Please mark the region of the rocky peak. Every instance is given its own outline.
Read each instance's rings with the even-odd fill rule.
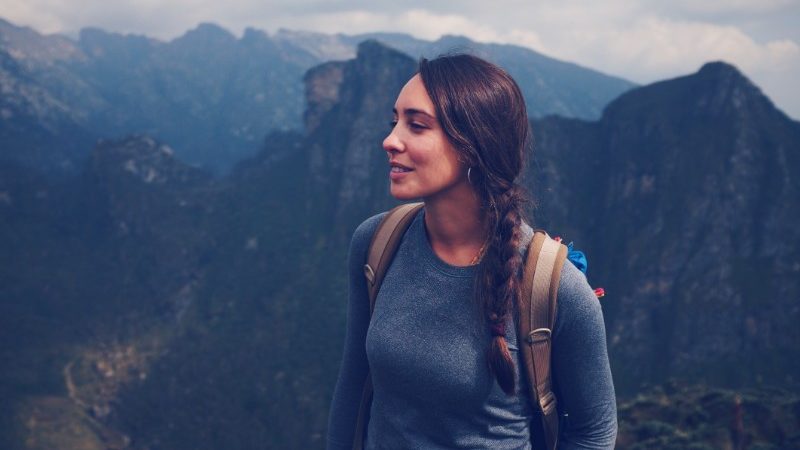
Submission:
[[[252,52],[254,58],[263,58],[272,62],[274,58],[283,59],[291,59],[300,58],[301,56],[288,53],[281,53],[279,47],[274,40],[270,38],[266,32],[253,28],[249,27],[244,30],[242,38],[238,41],[238,45],[242,47],[244,52]]]
[[[744,75],[733,65],[723,61],[712,61],[704,64],[697,73],[698,76],[721,78],[736,78],[745,79]]]
[[[358,45],[356,58],[345,62],[331,62],[319,65],[309,70],[304,77],[307,107],[305,118],[306,131],[310,134],[318,127],[326,114],[341,101],[347,103],[344,109],[359,108],[365,95],[371,96],[372,101],[364,102],[369,107],[383,102],[378,99],[393,98],[397,93],[394,86],[397,82],[398,67],[405,69],[399,72],[410,74],[413,69],[413,61],[406,55],[375,40],[367,40]]]
[[[304,116],[305,129],[307,133],[312,133],[319,125],[322,118],[339,101],[340,88],[343,81],[345,62],[329,62],[315,67],[309,70],[304,76],[306,105]]]
[[[699,98],[697,104],[701,108],[706,107],[710,113],[720,113],[726,110],[735,112],[739,115],[748,113],[743,109],[759,110],[763,111],[774,108],[772,102],[763,94],[761,90],[746,77],[734,66],[721,61],[705,63],[694,76],[698,85],[710,87]]]
[[[94,58],[109,58],[118,60],[137,55],[142,56],[157,46],[161,44],[160,41],[141,35],[124,34],[108,32],[99,28],[87,27],[80,30],[78,44],[86,54]]]
[[[446,34],[439,38],[434,44],[439,48],[444,48],[451,47],[457,50],[464,50],[475,45],[475,42],[464,36]]]
[[[348,61],[341,96],[343,102],[349,107],[356,107],[362,117],[370,117],[374,120],[381,120],[375,124],[385,124],[385,118],[390,114],[396,97],[402,87],[413,74],[416,68],[416,62],[407,55],[383,44],[376,40],[367,40],[358,45],[356,58]]]
[[[258,40],[265,39],[269,39],[268,35],[265,31],[261,30],[251,27],[246,27],[243,33],[242,39],[245,40],[251,39]]]
[[[666,115],[676,120],[684,120],[690,117],[716,120],[725,117],[741,117],[761,113],[768,113],[775,108],[771,101],[746,77],[736,67],[724,62],[713,62],[705,64],[697,73],[655,83],[629,91],[608,105],[603,114],[616,120],[623,116],[631,118],[648,117],[660,120]],[[652,107],[659,104],[659,108]]]
[[[314,89],[306,95],[314,98],[317,111],[306,119],[312,126],[308,134],[310,153],[310,173],[319,189],[318,195],[328,197],[332,216],[325,218],[341,225],[343,230],[351,229],[354,220],[386,205],[388,183],[386,177],[374,177],[386,168],[386,155],[381,149],[381,142],[390,129],[387,124],[391,117],[391,110],[398,93],[414,72],[415,64],[413,59],[374,40],[368,40],[358,46],[356,58],[341,64],[318,68],[307,76],[307,86]]]
[[[306,31],[290,30],[280,28],[272,38],[277,42],[292,46],[303,50],[321,61],[330,60],[346,60],[355,57],[353,45],[341,35],[331,35]]]
[[[374,39],[369,39],[360,43],[357,48],[356,62],[366,62],[368,66],[376,62],[388,62],[391,60],[396,60],[398,57],[404,59],[409,59],[409,56]]]
[[[227,30],[213,23],[202,23],[193,29],[188,31],[183,35],[171,42],[174,43],[191,43],[195,45],[209,45],[213,46],[230,45],[235,44],[237,40],[235,36]]]
[[[209,178],[209,174],[186,165],[175,159],[173,150],[168,146],[160,143],[151,137],[143,135],[134,135],[118,140],[100,141],[91,155],[91,171],[101,178],[120,180],[134,180],[139,183],[150,185],[178,184],[177,185],[189,184]]]
[[[268,35],[264,31],[256,29],[251,27],[247,27],[244,31],[243,35],[241,39],[242,43],[251,45],[256,44],[260,44],[266,42],[270,42],[271,40]]]
[[[348,107],[357,106],[353,103],[359,104],[358,108],[380,108],[373,113],[381,117],[388,111],[390,112],[395,99],[400,89],[415,71],[416,64],[409,56],[376,40],[367,40],[358,45],[356,58],[347,62],[345,77],[341,97]],[[385,106],[381,104],[387,102]]]
[[[5,49],[12,57],[29,65],[47,65],[60,60],[81,59],[85,56],[74,42],[67,38],[59,35],[53,35],[45,36],[28,27],[18,27],[7,21],[0,19],[0,48]]]
[[[189,66],[190,70],[195,70],[203,74],[198,77],[208,83],[203,89],[211,89],[226,81],[229,75],[237,70],[240,59],[246,51],[236,37],[225,29],[210,23],[203,23],[183,35],[167,43],[167,50],[158,58],[165,58],[173,63]]]

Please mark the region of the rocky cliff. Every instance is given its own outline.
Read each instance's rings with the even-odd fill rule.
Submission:
[[[708,63],[695,74],[633,90],[611,103],[598,123],[583,123],[556,118],[533,124],[540,137],[538,147],[543,174],[542,211],[550,227],[567,229],[589,249],[592,278],[606,284],[610,295],[605,301],[611,350],[619,386],[626,388],[671,377],[703,380],[724,385],[796,383],[800,368],[794,359],[785,357],[793,352],[800,337],[792,323],[798,320],[800,236],[793,225],[800,218],[798,180],[790,175],[800,167],[800,125],[778,111],[756,86],[728,63]]]

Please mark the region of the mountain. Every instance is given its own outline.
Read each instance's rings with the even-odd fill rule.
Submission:
[[[46,448],[48,442],[65,442],[64,429],[75,429],[82,438],[68,439],[72,448],[178,448],[263,447],[265,441],[275,448],[321,447],[344,330],[345,273],[325,267],[343,267],[348,236],[359,215],[347,216],[348,223],[329,228],[323,224],[346,215],[342,208],[354,205],[354,186],[343,181],[349,171],[358,170],[370,179],[363,160],[351,160],[361,147],[379,142],[395,95],[415,68],[412,59],[374,43],[364,43],[356,60],[328,64],[332,78],[321,67],[308,74],[309,100],[321,116],[319,128],[304,135],[291,132],[273,132],[260,155],[236,167],[228,178],[219,179],[177,160],[171,148],[145,135],[104,141],[94,148],[80,177],[58,185],[23,168],[9,167],[0,184],[3,225],[0,230],[3,248],[2,327],[4,367],[15,367],[0,376],[0,399],[12,406],[0,419],[0,447],[21,448],[13,435]],[[312,95],[312,87],[328,84],[336,96]],[[374,166],[385,167],[385,159],[375,151]],[[387,185],[374,196],[387,202]],[[200,403],[217,412],[210,414],[196,410]],[[349,109],[364,117],[348,122]],[[325,98],[337,104],[325,112]]]
[[[298,48],[275,44],[265,33],[248,28],[240,40],[216,25],[202,24],[178,38],[166,43],[143,36],[110,33],[94,28],[83,29],[77,42],[58,35],[47,37],[0,20],[0,52],[5,52],[4,77],[12,87],[26,81],[37,86],[38,95],[57,105],[75,125],[92,137],[81,154],[85,159],[94,139],[111,138],[131,133],[146,133],[169,143],[179,156],[188,163],[218,172],[225,171],[235,162],[256,152],[268,131],[299,127],[303,107],[302,73],[320,61]],[[38,168],[55,163],[26,157],[38,145],[12,136],[3,142],[4,157]],[[84,159],[78,158],[72,165],[80,168]],[[21,66],[24,72],[13,68],[12,63]],[[13,89],[14,95],[21,95],[21,89]],[[60,135],[70,135],[65,129]]]
[[[544,55],[524,47],[506,44],[479,43],[461,36],[446,35],[433,42],[415,39],[410,36],[396,33],[373,33],[353,36],[353,40],[375,39],[415,57],[423,56],[429,58],[455,51],[467,51],[489,59],[507,70],[519,84],[526,102],[529,116],[539,118],[549,115],[557,115],[588,120],[595,120],[599,118],[605,105],[622,93],[634,87],[633,83],[618,77],[611,76],[571,63],[558,60]]]
[[[184,160],[217,171],[254,152],[269,130],[296,128],[302,113],[302,74],[318,60],[297,49],[278,46],[264,33],[249,28],[240,40],[216,25],[202,24],[180,37],[166,43],[88,29],[82,31],[79,43],[83,51],[94,56],[86,63],[75,68],[83,78],[91,80],[108,104],[108,110],[97,111],[97,129],[114,136],[132,132],[144,132],[170,143]]]
[[[0,371],[0,402],[8,407],[0,414],[0,448],[119,448],[128,437],[104,425],[122,388],[146,376],[151,363],[169,350],[168,344],[179,331],[194,300],[196,283],[203,277],[203,263],[208,256],[213,206],[209,201],[218,189],[211,175],[177,162],[169,148],[143,135],[98,144],[77,177],[55,181],[23,167],[0,165],[0,235],[2,264],[0,295],[0,355],[5,370]]]
[[[47,103],[49,114],[60,113],[53,136],[74,136],[67,145],[32,135],[29,140],[16,130],[29,128],[4,122],[0,127],[1,157],[32,167],[67,167],[74,174],[80,167],[96,139],[112,139],[132,133],[152,135],[173,148],[181,160],[219,175],[227,172],[240,160],[255,155],[270,131],[300,130],[304,108],[303,73],[322,62],[352,58],[359,43],[371,37],[367,35],[351,36],[281,30],[273,35],[248,27],[240,39],[215,24],[205,23],[168,42],[137,35],[111,33],[95,28],[82,29],[76,41],[59,35],[43,35],[0,19],[0,75],[12,96],[24,95],[26,99],[13,100],[14,104]],[[455,43],[492,58],[509,68],[522,85],[533,116],[556,113],[576,117],[597,117],[604,104],[634,85],[629,82],[543,56],[525,48],[503,45],[476,44],[463,38],[448,37],[435,42],[420,41],[404,35],[378,34],[377,39],[393,42],[398,48],[416,55],[419,48],[428,53]],[[23,121],[27,113],[6,106],[4,115]],[[43,118],[33,115],[30,129]],[[39,149],[56,147],[56,151],[42,153]]]
[[[226,177],[216,177],[181,160],[172,146],[144,134],[100,141],[89,154],[77,177],[55,180],[25,166],[3,162],[0,171],[0,381],[0,446],[5,449],[58,448],[105,449],[322,448],[345,328],[347,242],[354,227],[365,218],[396,203],[388,194],[385,153],[380,148],[395,95],[415,69],[415,60],[374,40],[360,44],[355,59],[314,66],[303,78],[307,106],[304,131],[279,131],[268,134],[258,155],[237,163]],[[788,175],[799,169],[800,124],[785,117],[733,66],[713,62],[692,75],[633,89],[610,103],[598,121],[550,117],[532,121],[536,153],[523,181],[536,198],[535,224],[574,242],[589,255],[589,281],[608,290],[603,303],[615,381],[621,397],[621,448],[636,448],[632,440],[652,442],[652,448],[681,447],[690,435],[698,446],[724,445],[739,391],[751,443],[788,448],[796,439],[788,434],[800,411],[784,390],[795,391],[800,368],[790,355],[797,354],[796,307],[798,288],[797,181]],[[230,38],[208,29],[206,45],[230,45]],[[763,429],[774,416],[776,432]]]
[[[274,39],[290,43],[324,59],[340,59],[344,57],[353,57],[358,43],[367,40],[376,40],[415,58],[423,57],[433,58],[441,54],[456,52],[469,52],[490,60],[504,68],[517,80],[525,98],[529,115],[534,118],[552,115],[594,120],[599,118],[605,105],[622,93],[634,87],[633,83],[617,77],[613,77],[578,65],[551,58],[524,47],[514,45],[478,43],[462,36],[446,35],[435,41],[421,40],[404,33],[370,33],[354,35],[337,35],[279,30]]]
[[[789,174],[800,168],[800,125],[775,108],[770,100],[733,66],[719,62],[705,64],[697,73],[632,90],[608,105],[600,122],[590,123],[554,118],[535,123],[542,163],[541,208],[545,213],[547,227],[563,228],[589,249],[592,278],[603,281],[612,298],[605,300],[611,352],[618,386],[629,388],[674,377],[701,380],[723,386],[771,383],[782,385],[796,383],[800,363],[785,356],[797,351],[800,333],[792,324],[799,319],[796,302],[800,295],[800,234],[793,224],[800,220],[800,182]]]
[[[92,133],[85,127],[81,116],[49,91],[47,87],[38,81],[31,70],[6,51],[0,49],[0,134],[0,159],[19,163],[52,174],[76,174],[94,142]]]

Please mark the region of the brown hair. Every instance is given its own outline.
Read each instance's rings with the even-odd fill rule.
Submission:
[[[530,129],[523,97],[517,84],[504,70],[478,57],[466,54],[452,54],[438,57],[432,60],[420,59],[419,74],[434,105],[441,126],[461,158],[470,168],[470,179],[480,198],[488,219],[490,237],[476,282],[475,295],[492,336],[487,356],[490,370],[503,390],[511,396],[515,391],[515,367],[504,336],[505,324],[517,302],[520,293],[522,258],[518,250],[525,197],[524,192],[517,180],[524,166],[530,139]]]

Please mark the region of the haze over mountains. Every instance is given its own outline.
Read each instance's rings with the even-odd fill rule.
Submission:
[[[116,100],[128,106],[146,89],[136,90],[139,65],[124,64],[130,39],[143,48],[165,46],[144,39],[97,34],[104,57],[118,59],[100,74],[121,73],[130,79],[130,91],[77,77],[55,61],[73,56],[74,43],[20,34],[12,46],[2,45],[2,107],[14,112],[0,124],[3,142],[0,189],[0,405],[0,448],[130,449],[323,448],[329,400],[337,372],[345,326],[347,243],[353,228],[365,218],[395,204],[388,194],[386,158],[379,144],[388,131],[386,116],[398,91],[415,69],[414,58],[373,40],[358,44],[355,59],[322,63],[296,73],[305,103],[302,126],[253,137],[262,148],[221,177],[189,164],[162,135],[128,135],[122,124],[153,118],[107,120],[109,138],[94,146],[95,135],[85,126],[94,110],[75,108],[63,99],[84,91],[113,116]],[[733,447],[738,442],[781,448],[800,447],[798,384],[800,269],[800,181],[791,175],[800,170],[800,124],[784,115],[736,68],[720,62],[705,64],[697,73],[627,91],[608,104],[596,120],[561,117],[534,118],[535,158],[524,179],[537,201],[535,223],[575,244],[589,256],[589,282],[607,289],[603,304],[615,381],[621,398],[633,399],[622,408],[619,448]],[[211,92],[220,92],[221,68],[173,49],[174,73],[184,73],[180,102],[159,113],[163,122],[175,111],[191,118],[184,134],[204,133],[201,117]],[[227,39],[216,28],[199,27],[206,47],[238,48],[245,40]],[[731,426],[736,395],[720,388],[735,389],[746,414],[741,435]],[[632,397],[671,379],[681,380],[652,395]],[[332,36],[323,47],[331,54],[347,47]],[[36,137],[37,153],[24,153],[26,142],[27,131]],[[309,51],[284,50],[295,58],[321,58]],[[264,68],[253,68],[253,85],[263,86]],[[151,94],[154,111],[173,99]],[[71,160],[73,177],[62,174],[64,160]],[[169,77],[152,65],[151,80]],[[8,48],[39,56],[21,58]],[[218,70],[199,77],[194,68]]]
[[[28,129],[43,123],[39,139],[29,143],[24,155],[0,153],[0,157],[15,159],[41,169],[54,162],[53,170],[76,170],[87,154],[87,144],[64,150],[58,161],[37,160],[39,154],[60,131],[82,133],[94,139],[113,137],[133,132],[155,135],[172,147],[183,161],[222,174],[240,160],[257,152],[267,131],[297,129],[302,126],[303,100],[302,75],[313,66],[332,59],[349,59],[355,55],[355,46],[368,36],[325,35],[316,33],[281,31],[272,36],[250,27],[239,40],[225,29],[206,23],[167,43],[141,36],[123,35],[92,28],[82,29],[77,42],[59,35],[43,36],[28,28],[21,28],[0,19],[0,80],[9,87],[4,110],[18,125],[8,124],[0,135],[17,147],[24,144]],[[477,44],[463,38],[445,37],[435,42],[418,40],[406,35],[376,34],[370,36],[415,55],[433,55],[449,50],[470,47],[506,66],[520,80],[534,116],[557,114],[590,119],[597,118],[604,104],[634,85],[630,82],[549,58],[518,46]]]

